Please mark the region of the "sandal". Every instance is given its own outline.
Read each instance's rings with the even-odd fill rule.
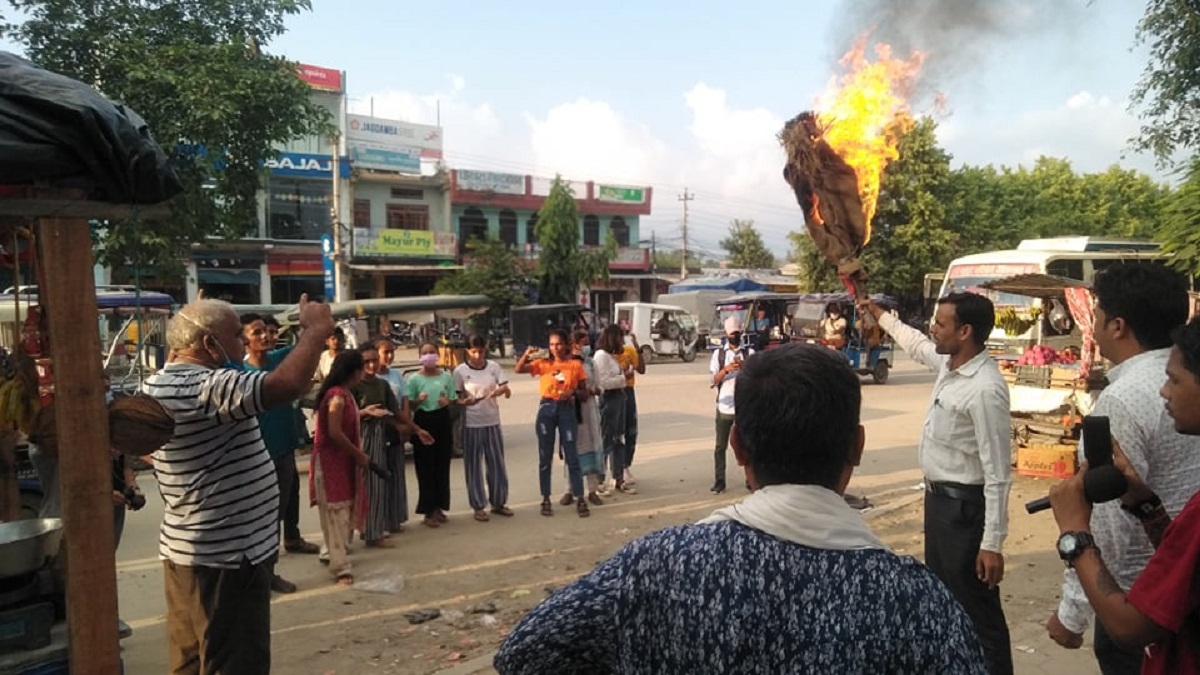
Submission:
[[[444,524],[448,522],[448,518],[444,511],[437,510],[434,515],[435,519],[440,523]]]
[[[474,520],[481,522],[486,522],[490,520],[490,518],[486,511],[480,509],[474,511]]]
[[[320,547],[316,544],[302,539],[286,542],[285,541],[284,550],[290,553],[315,554],[319,553]]]
[[[574,496],[570,492],[566,492],[559,501],[560,504],[564,506],[568,506],[572,504],[574,500]]]
[[[546,516],[554,516],[551,503],[549,499],[545,499],[541,505],[541,515]]]
[[[604,503],[595,490],[588,494],[587,500],[593,505],[600,506]]]
[[[577,503],[577,512],[579,517],[581,518],[590,517],[590,511],[588,507],[586,499],[580,499]]]
[[[510,517],[514,515],[514,512],[506,506],[502,506],[500,507],[492,509],[492,513],[502,516]]]
[[[436,528],[440,526],[440,522],[435,518],[431,517],[427,517],[422,520],[422,524],[428,527],[432,528]]]
[[[336,580],[336,584],[340,586],[350,586],[354,584],[354,578],[352,574],[348,573],[342,573],[337,576]]]

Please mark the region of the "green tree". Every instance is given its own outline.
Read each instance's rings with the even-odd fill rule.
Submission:
[[[187,245],[209,236],[242,237],[257,221],[257,197],[265,160],[276,155],[275,147],[290,140],[320,133],[333,134],[328,111],[311,101],[309,87],[295,76],[295,63],[263,51],[270,41],[284,33],[286,18],[310,9],[310,0],[224,0],[220,2],[153,0],[130,2],[123,0],[10,0],[28,18],[12,28],[10,37],[23,45],[29,57],[42,67],[96,85],[106,96],[139,112],[178,168],[186,190],[173,202],[173,218],[146,226],[98,228],[97,257],[102,264],[119,265],[130,261],[165,275],[182,271],[180,258]]]
[[[766,247],[759,232],[755,227],[753,220],[744,220],[736,219],[731,222],[727,237],[719,241],[719,246],[727,252],[730,266],[739,269],[769,269],[775,267],[775,257]]]
[[[1181,271],[1190,274],[1200,274],[1200,156],[1192,158],[1184,174],[1184,179],[1167,201],[1163,218],[1163,226],[1159,234],[1164,244],[1164,250],[1172,254],[1172,265]]]
[[[672,274],[678,274],[681,269],[683,256],[681,250],[659,248],[654,253],[654,267],[659,273]],[[693,251],[689,251],[687,268],[690,274],[699,274],[704,264],[705,257]]]
[[[914,300],[920,298],[924,276],[929,271],[943,270],[956,251],[957,234],[947,226],[944,202],[949,188],[951,156],[936,143],[936,122],[927,117],[917,121],[900,120],[899,157],[887,166],[882,177],[877,211],[872,223],[872,238],[864,250],[862,258],[870,279],[870,292],[884,292],[900,298]]]
[[[1194,112],[1200,108],[1200,6],[1192,0],[1149,0],[1146,11],[1137,28],[1137,42],[1149,46],[1150,59],[1131,95],[1131,101],[1142,106],[1141,118],[1143,123],[1134,143],[1135,149],[1152,152],[1162,165],[1168,165],[1176,151],[1200,149],[1200,117]]]
[[[537,272],[539,283],[539,302],[546,304],[575,302],[581,285],[608,278],[608,263],[614,253],[615,241],[610,235],[604,248],[599,250],[585,250],[580,245],[581,222],[577,203],[567,182],[557,175],[538,215],[536,234],[540,249]]]
[[[467,247],[470,252],[471,262],[453,275],[441,279],[434,285],[433,294],[486,295],[492,300],[492,306],[489,312],[493,317],[505,317],[511,307],[527,304],[529,291],[533,286],[534,279],[529,264],[510,246],[496,239],[476,240],[469,241]]]

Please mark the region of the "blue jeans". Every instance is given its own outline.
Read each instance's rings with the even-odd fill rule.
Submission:
[[[624,470],[628,464],[626,429],[627,389],[616,389],[603,392],[600,402],[601,429],[603,444],[603,453],[614,479],[621,482]]]
[[[540,402],[536,418],[536,430],[539,452],[539,482],[543,498],[548,499],[551,493],[551,470],[555,448],[555,434],[557,430],[565,458],[572,494],[581,499],[584,495],[583,482],[577,450],[577,435],[578,427],[573,401],[561,402],[545,399]]]

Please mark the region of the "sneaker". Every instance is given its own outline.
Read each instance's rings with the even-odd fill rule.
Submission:
[[[710,492],[714,494],[723,494],[726,490],[726,484],[722,481],[716,481],[710,489]]]
[[[277,593],[288,594],[296,592],[297,588],[295,584],[277,575],[273,575],[270,586],[272,591]]]
[[[570,506],[574,501],[574,497],[572,493],[566,492],[559,501],[560,504],[564,506]]]
[[[628,467],[624,470],[624,476],[623,480],[624,484],[629,485],[635,485],[637,482],[635,478]]]
[[[601,483],[600,487],[596,490],[596,494],[602,497],[608,497],[613,494],[613,490],[610,484],[606,481]]]
[[[632,495],[637,494],[637,490],[632,485],[627,482],[623,482],[617,486],[618,490],[623,493]]]

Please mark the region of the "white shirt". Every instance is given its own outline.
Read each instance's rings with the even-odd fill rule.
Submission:
[[[603,350],[597,350],[594,354],[593,359],[596,385],[605,391],[617,390],[626,388],[626,379],[620,365],[615,356]]]
[[[453,375],[457,391],[471,397],[483,399],[465,408],[465,427],[481,428],[501,425],[499,402],[496,398],[487,398],[501,386],[507,384],[507,379],[501,367],[496,362],[487,360],[482,368],[475,368],[465,361],[454,369]]]
[[[730,415],[735,414],[734,397],[737,377],[741,371],[732,371],[718,384],[717,409],[719,413]],[[723,349],[725,353],[725,366],[733,363],[738,354],[738,350],[730,347],[727,344],[720,349],[714,351],[710,361],[710,372],[713,377],[721,370],[720,355]],[[753,348],[745,347],[742,351],[742,359],[748,357],[754,353]]]
[[[984,530],[980,549],[1000,553],[1007,533],[1007,511],[1011,480],[1011,441],[1009,391],[997,365],[986,351],[954,370],[949,369],[949,355],[937,354],[934,342],[920,332],[900,322],[895,316],[884,313],[878,322],[913,359],[938,373],[918,448],[919,464],[928,481],[983,485],[985,504]]]
[[[1112,436],[1143,480],[1160,498],[1169,514],[1174,518],[1193,494],[1200,490],[1200,437],[1178,434],[1158,392],[1166,380],[1165,370],[1171,349],[1161,349],[1142,353],[1127,360],[1108,371],[1109,386],[1101,392],[1092,414],[1109,417]],[[1153,547],[1137,519],[1121,510],[1118,500],[1094,505],[1090,523],[1091,530],[1106,565],[1121,588],[1128,591],[1153,554]],[[1058,612],[1059,619],[1071,632],[1084,633],[1094,613],[1073,571],[1068,569],[1064,576],[1063,592]],[[1080,459],[1085,458],[1080,444]]]

